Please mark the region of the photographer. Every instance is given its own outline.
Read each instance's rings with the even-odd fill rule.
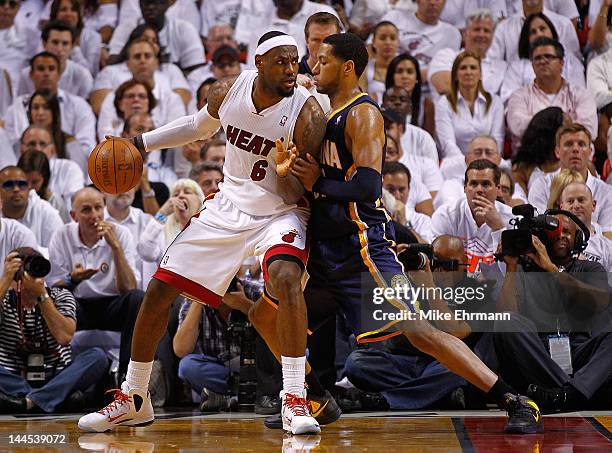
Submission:
[[[81,392],[97,382],[104,374],[108,366],[108,361],[102,349],[92,348],[73,358],[69,344],[76,328],[76,302],[71,293],[63,289],[45,287],[44,277],[49,270],[50,263],[32,248],[18,248],[7,255],[4,261],[4,270],[0,280],[0,292],[4,294],[0,309],[0,413],[21,413],[39,409],[50,414],[68,399],[74,404],[83,404]],[[67,407],[64,403],[65,409],[79,410],[83,407]]]
[[[233,309],[238,310],[247,316],[253,302],[247,298],[241,283],[237,280],[235,291],[227,292],[222,303],[217,310],[205,305],[187,300],[182,304],[179,315],[179,327],[173,339],[173,348],[176,355],[181,358],[179,365],[179,377],[188,383],[192,389],[201,395],[200,411],[205,412],[216,412],[230,409],[230,399],[228,395],[228,380],[230,372],[230,360],[234,358],[237,351],[232,351],[229,325],[231,321],[230,313]]]
[[[532,248],[522,251],[502,252],[507,271],[498,303],[498,310],[513,312],[511,321],[495,322],[494,344],[501,368],[501,376],[520,391],[526,391],[544,409],[550,411],[566,411],[579,409],[595,402],[610,403],[609,389],[612,382],[612,336],[609,332],[609,320],[606,315],[609,302],[609,289],[605,272],[599,263],[578,259],[579,254],[586,248],[589,236],[588,228],[571,213],[556,212],[560,228],[542,239],[532,234]],[[502,250],[508,248],[502,239]],[[532,267],[537,272],[524,272]]]
[[[383,349],[358,349],[350,354],[346,363],[347,378],[360,390],[376,392],[380,392],[392,410],[411,410],[431,407],[461,409],[465,408],[465,396],[462,389],[468,385],[464,379],[451,372],[435,359],[413,347],[404,336],[396,336],[386,342]],[[429,252],[432,256],[430,269],[430,259],[421,251],[422,270],[409,273],[416,283],[428,281],[431,286],[435,285],[440,288],[453,288],[458,295],[457,289],[471,288],[475,290],[484,286],[467,275],[467,263],[462,240],[454,236],[442,235],[434,241]],[[487,347],[491,339],[480,333],[491,329],[486,326],[458,320],[445,323],[436,323],[437,327],[447,330],[467,343],[486,364],[489,360],[492,347]],[[455,298],[448,303],[443,299],[420,300],[420,308],[425,311],[430,309],[453,313],[456,308],[471,312],[488,312],[486,301],[490,299],[486,290],[481,301],[466,297],[462,304],[456,303],[460,297]],[[399,255],[406,267],[414,269],[412,258]],[[406,253],[411,256],[410,249]]]

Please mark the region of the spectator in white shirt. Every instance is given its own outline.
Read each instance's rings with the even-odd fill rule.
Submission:
[[[214,52],[208,49],[211,42],[211,37],[214,33],[214,28],[220,24],[224,24],[227,27],[231,28],[231,38],[233,41],[233,28],[237,21],[241,8],[242,0],[221,0],[212,2],[214,1],[201,2],[200,11],[201,20],[200,33],[205,42],[205,45],[209,53]],[[227,42],[222,42],[219,44],[230,44]]]
[[[58,87],[74,95],[87,99],[93,86],[93,78],[88,68],[76,62],[69,60],[74,44],[74,40],[76,36],[76,32],[71,26],[64,22],[58,21],[50,21],[45,27],[42,32],[42,42],[44,50],[58,57],[60,65],[60,79],[58,83]],[[17,91],[17,95],[26,94],[31,94],[34,90],[34,86],[29,76],[29,68],[24,68],[21,72],[21,77],[18,84]]]
[[[491,47],[489,51],[492,58],[503,59],[510,64],[518,58],[518,40],[525,18],[530,15],[543,12],[551,21],[554,25],[559,35],[559,40],[568,53],[574,54],[577,58],[581,58],[581,55],[576,30],[570,19],[555,13],[544,7],[544,0],[522,0],[523,5],[522,12],[511,16],[500,22],[496,28]]]
[[[456,57],[463,50],[472,51],[481,57],[482,80],[484,88],[493,95],[499,93],[505,76],[507,65],[503,59],[493,59],[487,54],[491,45],[495,23],[490,9],[479,9],[471,12],[467,17],[467,26],[464,33],[465,47],[459,51],[452,48],[446,48],[437,52],[430,63],[428,73],[429,84],[433,87],[432,94],[443,95],[450,91],[451,83],[451,70]]]
[[[593,94],[598,109],[602,109],[612,103],[612,48],[604,53],[592,59],[589,63],[587,69],[587,89]]]
[[[154,1],[140,0],[140,7],[144,22],[154,27],[158,34],[161,48],[168,52],[170,62],[177,64],[183,71],[188,72],[204,62],[204,49],[197,29],[186,20],[168,17],[167,12],[172,3],[170,0],[160,0]],[[137,24],[135,20],[121,22],[114,32],[109,44],[110,50],[109,64],[114,63],[118,55],[128,40],[130,34]]]
[[[205,197],[218,191],[218,185],[223,179],[223,171],[221,165],[214,162],[207,161],[203,161],[196,164],[190,171],[189,178],[197,182],[203,192]]]
[[[349,19],[350,27],[350,31],[357,34],[364,40],[370,35],[374,26],[380,22],[382,17],[391,9],[395,9],[407,14],[416,11],[416,6],[413,0],[354,0]]]
[[[417,13],[406,13],[402,11],[392,10],[385,14],[381,20],[393,22],[398,28],[400,33],[400,52],[408,52],[416,57],[420,64],[421,76],[424,82],[428,80],[427,75],[428,66],[434,55],[443,48],[460,49],[461,35],[457,28],[440,20],[440,15],[444,6],[444,0],[417,0]]]
[[[451,75],[451,89],[447,95],[439,99],[436,105],[436,132],[444,157],[466,153],[469,143],[474,136],[486,134],[494,137],[498,145],[498,149],[503,149],[504,131],[504,118],[503,105],[498,96],[489,94],[483,87],[480,57],[471,51],[465,51],[457,56],[453,65]]]
[[[423,128],[433,135],[435,131],[434,110],[434,105],[430,98],[425,95],[423,89],[423,82],[421,76],[420,64],[416,58],[408,54],[401,54],[392,59],[387,70],[385,84],[386,90],[393,88],[400,88],[406,90],[408,98],[402,103],[406,103],[408,123]],[[392,108],[398,110],[397,105]]]
[[[530,56],[536,77],[533,83],[516,90],[510,97],[508,101],[506,118],[508,128],[511,133],[513,141],[513,150],[517,149],[521,138],[529,122],[535,113],[547,107],[554,106],[561,107],[573,121],[585,125],[593,137],[597,135],[597,110],[593,97],[586,89],[571,85],[562,76],[562,71],[565,52],[562,45],[558,42],[546,37],[537,38],[531,45]]]
[[[585,182],[592,192],[596,205],[593,220],[600,225],[606,231],[612,230],[612,190],[610,186],[598,178],[591,175],[588,169],[589,158],[591,151],[591,136],[588,130],[583,125],[575,123],[558,130],[556,136],[556,147],[555,152],[560,161],[560,170],[568,169],[576,171],[581,174]],[[551,182],[558,171],[541,177],[534,181],[529,193],[529,202],[541,212],[545,211],[551,191]]]
[[[589,0],[589,21],[590,29],[588,37],[588,41],[593,51],[599,54],[604,52],[611,48],[612,40],[612,18],[610,14],[612,5],[611,0]]]
[[[295,38],[298,44],[298,56],[306,55],[306,45],[304,33],[305,24],[310,16],[318,12],[326,12],[338,16],[333,7],[308,0],[284,0],[274,2],[274,9],[266,8],[259,10],[250,10],[244,7],[240,12],[236,25],[236,41],[248,45],[248,54],[246,62],[248,67],[254,67],[255,60],[254,54],[259,38],[265,33],[272,30],[279,31],[290,35]],[[267,1],[266,6],[271,2]]]
[[[512,160],[512,167],[513,175],[523,194],[528,195],[533,182],[541,176],[559,169],[559,160],[555,153],[556,143],[556,132],[561,127],[571,124],[571,119],[558,107],[549,107],[536,113],[529,123],[521,140],[521,144],[516,155]]]
[[[567,185],[561,193],[559,201],[559,207],[576,215],[589,229],[591,234],[588,243],[587,248],[582,252],[588,260],[598,262],[605,268],[608,273],[612,273],[612,241],[602,235],[602,231],[600,226],[592,222],[593,213],[596,205],[589,187],[584,182],[575,182]]]
[[[362,88],[374,99],[381,104],[383,94],[386,89],[385,84],[388,67],[391,61],[397,54],[399,46],[398,29],[392,22],[379,22],[373,30],[371,49],[373,56],[369,60],[365,70],[365,76],[362,80]]]
[[[95,145],[95,117],[89,105],[84,99],[66,92],[58,88],[58,82],[60,77],[59,66],[59,59],[54,55],[47,52],[41,52],[32,58],[31,63],[30,77],[36,90],[35,95],[39,92],[44,91],[48,92],[47,99],[56,95],[59,107],[61,131],[75,138],[78,145],[78,151],[68,157],[80,164],[85,170],[87,157]],[[24,131],[30,123],[28,115],[28,109],[29,101],[35,96],[23,95],[17,97],[5,115],[5,127],[9,136],[14,143],[18,141]]]
[[[30,150],[22,154],[17,164],[18,167],[23,170],[26,175],[30,188],[36,191],[36,192],[41,199],[47,201],[51,206],[57,210],[63,222],[68,223],[71,221],[69,213],[62,197],[53,192],[49,188],[49,184],[51,177],[51,172],[49,164],[49,160],[43,152],[34,150]]]
[[[410,195],[411,175],[410,171],[401,162],[386,162],[383,169],[383,188],[390,193],[391,193],[397,202],[395,207],[389,207],[390,211],[395,213],[394,218],[397,222],[408,227],[416,232],[423,242],[429,243],[433,240],[431,228],[431,216],[416,212],[413,208],[408,205],[408,200]]]
[[[13,85],[16,86],[21,69],[26,66],[29,59],[34,55],[38,41],[37,36],[36,23],[30,27],[20,24],[15,23],[15,18],[22,4],[21,0],[14,0],[12,1],[4,1],[0,7],[0,44],[0,61],[9,74]]]
[[[145,24],[140,24],[133,30],[126,44],[118,56],[117,63],[107,66],[99,72],[95,79],[93,90],[90,99],[94,112],[99,113],[103,101],[108,93],[118,88],[122,83],[134,78],[138,80],[148,80],[149,76],[144,74],[152,70],[154,83],[150,86],[161,85],[165,90],[170,89],[179,95],[187,107],[192,97],[190,86],[180,68],[175,64],[163,61],[157,33],[152,26]],[[149,41],[153,48],[153,55],[142,43],[143,39]],[[134,49],[131,48],[138,43]]]
[[[473,138],[470,143],[466,154],[453,156],[444,160],[440,167],[444,182],[437,195],[434,201],[434,208],[438,209],[441,205],[456,201],[458,199],[464,197],[464,193],[463,189],[464,185],[465,172],[467,168],[474,160],[485,159],[499,166],[502,160],[498,149],[496,140],[492,137],[487,135],[480,135]]]
[[[100,34],[104,43],[109,41],[116,26],[118,21],[118,0],[106,0],[103,2],[99,1],[93,2],[89,1],[82,4],[82,22],[81,27],[94,31]],[[72,10],[72,2],[75,0],[48,0],[44,10],[42,12],[40,18],[42,22],[48,20],[52,14],[51,11],[56,7],[60,12]],[[81,12],[78,13],[79,20],[81,20]],[[77,15],[76,11],[72,14]]]
[[[140,209],[132,206],[135,196],[135,189],[131,189],[130,191],[114,195],[108,194],[104,194],[105,201],[106,205],[104,213],[104,219],[109,222],[128,228],[136,244],[138,243],[141,235],[152,216],[144,212]],[[155,270],[154,266],[145,266],[142,258],[138,255],[136,258],[136,264],[142,277],[141,280],[140,289],[145,289],[149,281]]]
[[[52,198],[40,195],[52,204],[60,213],[65,221],[65,214],[60,208],[63,204],[69,212],[70,208],[70,202],[72,194],[83,187],[85,182],[84,176],[82,170],[76,163],[71,160],[58,157],[55,145],[51,139],[50,130],[37,126],[30,126],[23,134],[21,142],[21,152],[22,154],[30,150],[42,151],[47,157],[50,170],[50,177],[48,183],[49,189],[52,193]]]
[[[201,20],[197,2],[190,0],[174,0],[169,2],[171,6],[167,9],[166,16],[169,19],[182,19],[190,23],[199,33],[200,29]],[[133,21],[142,21],[143,17],[142,4],[139,0],[121,0],[121,7],[119,13],[119,25]],[[151,0],[146,0],[148,4]]]
[[[431,135],[425,130],[410,124],[406,124],[405,115],[401,111],[402,107],[400,105],[399,111],[387,104],[383,104],[383,115],[385,118],[387,131],[395,134],[394,136],[400,143],[403,150],[408,150],[412,154],[429,159],[437,166],[439,161],[438,152],[434,141]],[[393,132],[392,129],[397,129],[397,133]]]
[[[10,166],[0,170],[0,197],[2,201],[2,216],[14,219],[26,226],[33,232],[39,245],[44,248],[48,248],[52,236],[63,224],[58,211],[47,202],[39,197],[35,190],[30,186],[25,173],[20,167]]]
[[[90,3],[86,4],[83,13],[81,0],[54,0],[51,5],[50,14],[50,20],[54,21],[58,20],[66,22],[76,30],[75,46],[73,47],[70,59],[88,68],[94,77],[100,69],[101,61],[106,60],[108,53],[103,47],[103,41],[106,43],[110,37],[104,30],[105,38],[104,40],[99,32],[85,24],[86,20],[82,14],[88,14]],[[114,6],[108,3],[100,4],[100,8],[108,8]]]
[[[538,38],[545,37],[558,41],[558,34],[552,22],[542,13],[537,13],[528,16],[523,25],[519,39],[518,53],[519,59],[514,61],[508,65],[508,70],[502,86],[501,95],[503,101],[505,102],[513,92],[523,86],[531,84],[535,78],[535,74],[529,56],[530,45]],[[585,88],[584,64],[576,56],[570,53],[566,53],[563,62],[562,76],[572,85]]]
[[[502,20],[508,16],[507,9],[506,0],[446,0],[444,8],[441,15],[442,20],[455,26],[463,32],[466,27],[466,22],[469,22],[469,15],[478,10],[487,9],[491,12],[491,17],[496,21]]]
[[[77,330],[99,329],[121,331],[121,337],[119,374],[125,373],[130,356],[131,340],[136,318],[143,296],[142,291],[138,290],[140,274],[136,266],[135,242],[128,228],[104,221],[104,200],[102,194],[93,188],[83,188],[73,196],[71,216],[75,222],[63,226],[54,234],[49,247],[49,255],[51,263],[51,271],[47,279],[54,286],[64,287],[72,291],[77,301]]]
[[[445,234],[459,237],[463,240],[465,250],[469,263],[468,272],[476,272],[480,270],[481,263],[490,264],[494,262],[494,255],[501,240],[501,232],[509,226],[509,222],[513,215],[510,207],[496,201],[498,188],[501,174],[499,168],[493,163],[485,159],[473,161],[466,169],[464,190],[466,197],[459,199],[455,203],[445,204],[436,210],[432,218],[432,230],[434,238]]]

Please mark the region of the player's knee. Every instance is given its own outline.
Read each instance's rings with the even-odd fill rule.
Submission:
[[[147,287],[142,300],[142,304],[146,306],[153,306],[157,308],[165,307],[169,309],[173,302],[180,293],[180,291],[168,284],[159,280],[152,278]]]
[[[301,281],[302,269],[297,263],[278,260],[270,264],[268,268],[268,279],[267,283],[272,291],[274,297],[283,298],[293,296],[301,292]]]

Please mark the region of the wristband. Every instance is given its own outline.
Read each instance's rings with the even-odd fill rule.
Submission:
[[[159,212],[155,214],[154,219],[163,224],[165,224],[167,220],[167,216]]]
[[[142,191],[141,193],[143,198],[154,198],[156,195],[154,190],[152,188],[151,190],[144,192],[146,191]]]
[[[143,139],[141,134],[135,136],[131,139],[134,145],[141,153],[146,151]]]

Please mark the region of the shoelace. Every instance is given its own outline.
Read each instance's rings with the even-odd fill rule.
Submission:
[[[115,392],[113,396],[113,401],[105,407],[101,409],[98,413],[105,415],[106,411],[108,416],[110,413],[124,403],[130,401],[130,397],[124,393],[121,389],[109,389],[105,393]]]
[[[285,394],[285,404],[290,408],[294,415],[299,416],[311,416],[307,400],[292,394]]]

